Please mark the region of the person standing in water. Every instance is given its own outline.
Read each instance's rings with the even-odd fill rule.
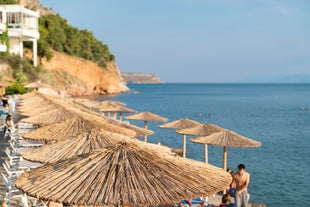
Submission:
[[[237,207],[248,207],[248,194],[247,190],[250,180],[250,175],[247,171],[246,173],[245,165],[243,164],[239,164],[238,167],[238,173],[237,171],[234,175],[233,173],[233,182],[235,187],[236,185],[235,202]]]

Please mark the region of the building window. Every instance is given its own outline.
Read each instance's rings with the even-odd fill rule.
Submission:
[[[7,14],[7,19],[8,27],[11,28],[20,28],[21,26],[21,13],[17,12],[10,12],[8,13]]]

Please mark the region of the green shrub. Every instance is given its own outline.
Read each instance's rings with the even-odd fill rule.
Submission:
[[[12,68],[12,72],[13,76],[19,83],[23,83],[27,81],[34,81],[38,80],[39,74],[37,73],[41,71],[40,67],[34,67],[32,64],[31,60],[25,59],[27,60],[22,60],[19,55],[11,55],[9,56],[0,56],[0,60],[7,63]]]
[[[16,81],[14,84],[5,88],[5,91],[7,95],[14,94],[23,94],[27,92],[27,91],[20,83]]]
[[[19,0],[0,0],[0,4],[19,4]]]

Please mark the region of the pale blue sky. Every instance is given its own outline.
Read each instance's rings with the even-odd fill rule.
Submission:
[[[86,0],[40,0],[41,4],[55,11],[68,20],[70,24],[81,29],[87,29],[93,32],[96,37],[109,45],[111,51],[115,54],[121,71],[132,72],[144,72],[155,73],[166,82],[236,82],[242,80],[250,80],[262,77],[270,77],[305,73],[310,74],[310,0]]]

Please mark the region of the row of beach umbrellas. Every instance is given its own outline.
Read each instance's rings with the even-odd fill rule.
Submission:
[[[21,135],[26,139],[46,142],[43,146],[23,153],[23,158],[28,160],[45,164],[44,166],[24,172],[16,181],[15,186],[28,195],[42,200],[62,203],[68,205],[107,206],[115,205],[124,206],[158,205],[177,202],[184,199],[210,195],[225,189],[231,182],[231,176],[223,170],[214,166],[174,155],[170,148],[140,141],[136,138],[153,134],[153,132],[147,129],[147,121],[166,121],[167,119],[151,113],[140,113],[126,118],[130,120],[142,120],[145,124],[144,128],[125,123],[100,114],[106,106],[106,113],[127,113],[120,110],[108,110],[107,108],[125,108],[125,104],[114,102],[107,103],[90,101],[80,99],[70,100],[57,98],[34,92],[22,96],[22,101],[19,110],[22,115],[28,116],[21,121],[39,126],[39,128]]]

